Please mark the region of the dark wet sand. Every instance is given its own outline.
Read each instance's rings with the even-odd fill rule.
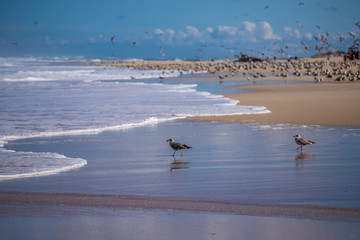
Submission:
[[[294,217],[299,218],[348,221],[360,223],[360,209],[356,208],[340,208],[332,207],[284,205],[257,204],[232,202],[224,202],[208,200],[188,200],[184,199],[180,200],[165,197],[151,196],[138,196],[89,194],[67,193],[47,193],[25,192],[0,192],[0,204],[5,206],[9,204],[22,205],[26,204],[33,205],[40,205],[82,207],[98,207],[134,209],[144,209],[179,210],[208,212],[229,213],[241,215],[260,216]],[[2,214],[7,215],[13,215],[12,208],[2,207]]]

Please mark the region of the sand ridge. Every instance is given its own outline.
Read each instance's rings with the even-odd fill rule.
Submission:
[[[270,216],[293,217],[311,219],[322,219],[326,220],[337,219],[344,221],[360,222],[360,210],[351,208],[326,207],[301,205],[284,205],[252,203],[228,202],[215,201],[211,200],[191,199],[178,199],[166,197],[152,196],[140,196],[95,194],[72,193],[12,192],[0,192],[0,203],[3,209],[3,214],[14,214],[10,205],[22,205],[45,206],[43,205],[78,207],[104,207],[115,208],[138,209],[155,209],[173,211],[177,210],[188,211],[216,212],[256,216]]]

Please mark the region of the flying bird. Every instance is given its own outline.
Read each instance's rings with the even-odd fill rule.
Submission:
[[[355,39],[355,34],[351,32],[348,32],[349,35]]]
[[[13,44],[17,49],[18,47],[18,42],[12,42],[14,43],[10,43]]]
[[[300,6],[304,6],[304,2],[300,2],[299,5]]]
[[[176,151],[180,151],[181,152],[181,156],[183,156],[183,152],[182,151],[186,149],[190,149],[193,147],[188,146],[188,145],[175,142],[172,138],[169,139],[165,141],[169,142],[170,147],[174,150],[174,152],[172,156],[175,156]]]
[[[294,136],[295,140],[295,142],[298,146],[299,145],[301,146],[297,148],[298,149],[300,148],[302,151],[302,146],[311,145],[316,143],[314,142],[303,138],[298,134]]]
[[[160,47],[160,53],[162,56],[166,56],[166,55],[163,51],[163,47],[161,45]]]
[[[358,22],[354,24],[357,26],[360,30],[360,22]]]
[[[112,44],[115,44],[115,40],[116,36],[112,36],[111,39]]]
[[[340,42],[343,43],[344,42],[344,38],[341,34],[340,36],[339,39],[340,37]]]
[[[302,29],[303,27],[303,25],[298,21],[296,21],[297,25],[301,27]]]

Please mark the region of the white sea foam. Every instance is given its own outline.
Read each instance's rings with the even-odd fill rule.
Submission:
[[[196,90],[197,84],[170,84],[120,81],[124,79],[129,79],[131,75],[138,79],[143,78],[157,78],[162,72],[81,65],[77,64],[55,64],[46,60],[28,59],[8,59],[0,58],[0,147],[10,140],[33,137],[43,137],[59,135],[70,135],[93,134],[109,130],[117,130],[193,116],[231,115],[240,114],[256,114],[269,112],[265,107],[243,106],[238,106],[236,101],[206,92],[200,92]],[[29,155],[5,151],[6,154],[0,154],[0,162],[4,165],[24,166],[17,163],[31,160],[34,165],[43,165],[38,159],[48,158],[50,162],[62,162],[54,168],[41,170],[41,174],[54,172],[73,168],[84,164],[84,159],[62,158],[55,158],[47,153],[29,153]],[[24,167],[23,172],[12,173],[11,168],[5,168],[9,175],[24,176],[40,174],[34,167],[28,172],[29,167]],[[168,72],[176,76],[177,72]]]
[[[174,77],[179,76],[181,72],[175,71],[143,70],[138,70],[114,67],[102,67],[83,64],[59,64],[67,59],[62,59],[55,62],[42,59],[30,58],[0,58],[0,81],[17,82],[44,81],[85,81],[89,82],[93,81],[110,80],[120,80],[141,79],[158,78],[159,76]]]
[[[27,177],[37,176],[44,175],[52,174],[77,168],[81,167],[87,164],[86,160],[79,158],[70,158],[60,154],[52,153],[17,152],[0,148],[1,159],[0,164],[0,180],[7,179]]]

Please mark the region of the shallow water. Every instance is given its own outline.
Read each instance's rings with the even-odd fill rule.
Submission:
[[[164,121],[192,116],[240,114],[268,112],[265,107],[257,106],[236,106],[238,101],[226,98],[196,89],[197,84],[164,84],[156,82],[126,81],[132,77],[139,79],[148,79],[161,75],[163,71],[137,70],[111,67],[89,66],[84,64],[55,62],[40,58],[0,58],[0,179],[46,174],[80,167],[86,165],[86,159],[61,157],[63,161],[59,161],[59,156],[52,153],[45,153],[39,154],[7,151],[2,148],[3,144],[10,140],[34,137],[64,135],[76,135],[101,132],[107,130],[130,128],[141,125],[152,124]],[[178,76],[179,72],[167,72],[166,77]]]
[[[349,128],[294,125],[239,124],[209,123],[177,120],[153,125],[117,131],[104,132],[96,135],[68,136],[30,139],[11,142],[6,148],[18,151],[55,152],[69,157],[86,159],[89,163],[85,167],[48,176],[0,181],[0,189],[4,191],[34,191],[96,193],[156,196],[168,196],[177,198],[206,199],[239,202],[313,205],[360,208],[360,128]],[[171,150],[165,140],[171,137],[194,148],[185,151],[182,160],[179,152],[173,159]],[[293,136],[298,133],[316,142],[316,145],[305,146],[302,152],[297,151]]]

